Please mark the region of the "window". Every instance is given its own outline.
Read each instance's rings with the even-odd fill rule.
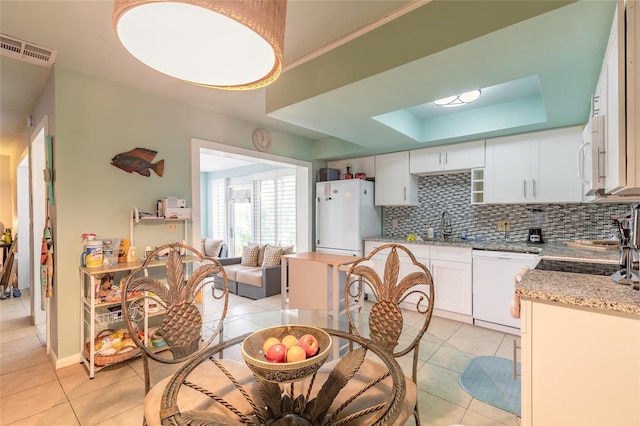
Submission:
[[[242,256],[243,247],[253,241],[251,222],[252,211],[251,196],[251,187],[249,183],[243,184],[237,182],[238,179],[232,179],[235,183],[230,183],[229,190],[229,223],[230,247],[235,256]]]
[[[272,243],[284,246],[294,246],[296,241],[296,176],[294,170],[284,169],[278,171],[252,175],[253,189],[253,232],[254,240],[261,243]]]
[[[226,202],[225,191],[226,183],[224,179],[219,179],[211,182],[211,192],[210,196],[211,202],[211,238],[218,239],[226,240]]]

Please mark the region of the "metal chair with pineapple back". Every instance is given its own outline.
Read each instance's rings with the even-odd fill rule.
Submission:
[[[193,247],[180,243],[173,243],[158,247],[147,257],[140,267],[132,271],[124,280],[122,288],[123,300],[123,313],[129,334],[141,351],[143,363],[145,383],[145,395],[148,395],[152,387],[150,378],[149,359],[168,364],[177,364],[197,356],[207,349],[216,337],[222,338],[222,325],[227,312],[229,296],[227,278],[223,267],[217,259],[203,255]],[[216,319],[205,324],[204,311],[197,306],[201,301],[203,288],[211,286],[214,303],[220,304],[213,309],[207,304],[208,310],[217,312]],[[161,321],[157,315],[146,320],[144,313],[149,304],[156,305],[163,313]],[[154,336],[144,334],[151,329],[156,329]],[[154,319],[158,325],[150,327]],[[150,324],[145,327],[145,320]],[[157,386],[163,386],[161,381]]]
[[[412,352],[413,360],[411,377],[406,377],[406,396],[405,407],[413,407],[413,415],[418,426],[420,422],[417,400],[417,366],[420,342],[429,325],[433,311],[434,301],[434,288],[431,274],[425,265],[417,261],[411,251],[404,246],[397,244],[386,244],[374,249],[365,257],[353,263],[347,275],[347,282],[351,284],[344,289],[347,298],[361,297],[365,286],[369,287],[373,293],[375,301],[369,312],[368,323],[368,337],[375,343],[381,346],[397,359]],[[403,302],[411,304],[415,303],[415,311],[425,319],[417,322],[419,327],[415,337],[400,341],[404,326],[403,313],[399,304]],[[379,259],[381,254],[387,254],[386,258],[383,279],[371,265],[374,255]],[[360,334],[365,325],[360,323],[360,331],[356,325],[357,319],[351,310],[347,310],[350,331],[355,334]],[[407,268],[407,259],[412,265],[403,278],[398,282],[400,271],[400,253],[407,257],[402,268]],[[403,412],[399,418],[408,418],[412,414]],[[371,372],[375,375],[375,366],[371,366]],[[403,343],[409,339],[409,344]]]

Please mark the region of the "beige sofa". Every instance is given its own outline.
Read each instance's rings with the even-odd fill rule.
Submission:
[[[280,256],[286,254],[290,254],[294,251],[292,247],[281,247],[267,244],[246,246],[242,257],[231,257],[219,259],[225,270],[228,279],[229,291],[238,295],[254,299],[260,299],[281,293],[281,277]],[[255,259],[251,259],[246,256],[247,247],[257,247],[257,255]],[[265,259],[265,254],[267,254],[268,259]]]

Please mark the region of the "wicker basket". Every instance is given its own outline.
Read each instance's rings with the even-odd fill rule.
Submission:
[[[97,366],[104,366],[125,361],[139,355],[141,349],[137,348],[131,350],[127,348],[120,352],[110,355],[106,355],[94,354],[94,364]],[[106,336],[115,332],[113,329],[106,329],[99,332],[94,341],[96,343]],[[86,342],[84,349],[84,354],[87,359],[90,359],[90,342]]]

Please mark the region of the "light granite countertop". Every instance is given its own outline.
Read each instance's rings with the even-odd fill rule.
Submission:
[[[640,291],[633,290],[631,286],[616,283],[610,277],[585,274],[536,270],[529,270],[524,276],[522,281],[516,287],[516,294],[528,299],[556,302],[571,305],[631,314],[640,316]]]
[[[631,314],[640,316],[640,291],[633,290],[631,286],[614,283],[610,277],[586,274],[537,270],[529,270],[516,287],[516,294],[528,299],[557,302],[565,304]],[[465,241],[458,239],[442,240],[408,241],[399,238],[369,237],[364,241],[378,241],[388,243],[455,246],[483,250],[526,252],[538,254],[544,259],[561,259],[594,263],[618,264],[619,259],[619,250],[595,250],[570,247],[560,241],[535,245],[522,242],[496,241]]]
[[[464,247],[480,250],[507,251],[538,254],[545,258],[555,258],[576,259],[595,262],[606,263],[618,263],[619,259],[619,254],[618,250],[595,250],[578,248],[567,246],[562,241],[539,244],[533,244],[519,241],[497,240],[482,241],[468,240],[462,240],[457,238],[416,241],[407,241],[402,238],[368,237],[364,241],[377,241],[387,243],[429,245]]]

